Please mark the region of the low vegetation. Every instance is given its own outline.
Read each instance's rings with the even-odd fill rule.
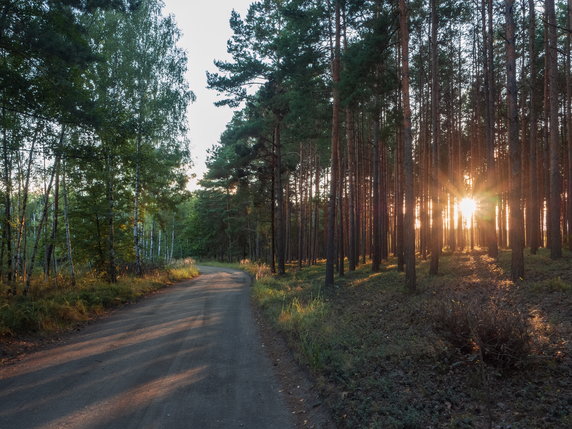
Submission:
[[[135,301],[145,295],[178,281],[198,276],[198,270],[190,258],[173,262],[164,268],[151,270],[141,277],[125,274],[114,284],[107,283],[104,278],[92,272],[83,274],[74,287],[65,279],[60,277],[58,285],[48,285],[39,281],[34,283],[28,295],[12,295],[8,287],[2,286],[0,297],[0,336],[6,338],[35,334],[45,334],[64,331],[103,313],[111,308]]]
[[[542,249],[538,255],[527,255],[527,279],[516,285],[509,280],[510,252],[502,252],[497,264],[479,251],[444,255],[439,276],[428,276],[428,262],[419,263],[419,293],[408,295],[403,288],[403,277],[391,260],[377,273],[371,273],[369,266],[363,266],[337,280],[334,288],[323,287],[324,265],[296,269],[292,267],[285,276],[264,276],[256,282],[253,289],[254,299],[268,319],[286,336],[299,361],[310,368],[340,427],[402,428],[539,427],[563,428],[571,426],[570,401],[572,390],[569,381],[572,374],[569,345],[572,318],[569,309],[572,302],[569,269],[572,259],[568,252],[558,264],[540,263],[549,254]],[[251,272],[261,269],[248,263],[242,266]]]

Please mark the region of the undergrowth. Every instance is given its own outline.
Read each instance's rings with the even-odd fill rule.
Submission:
[[[324,288],[324,265],[304,267],[301,271],[290,265],[285,275],[275,276],[266,271],[253,286],[253,298],[265,315],[285,336],[300,362],[310,368],[340,427],[405,428],[506,427],[566,427],[571,418],[566,412],[565,393],[558,380],[570,376],[551,354],[538,347],[547,330],[539,327],[539,320],[546,324],[551,317],[535,306],[540,295],[568,296],[570,261],[560,261],[555,268],[547,269],[544,263],[527,254],[529,280],[516,286],[507,279],[505,261],[511,258],[503,251],[498,265],[478,252],[447,254],[441,258],[439,276],[429,276],[428,261],[418,261],[418,293],[411,295],[404,290],[404,275],[396,270],[395,260],[388,261],[377,274],[364,265],[336,280],[336,287]],[[522,396],[523,388],[538,381],[534,397]],[[253,274],[260,271],[260,267],[248,262],[241,267]],[[555,339],[543,338],[545,343],[554,343]],[[538,256],[542,260],[545,256],[542,251]]]
[[[502,369],[511,369],[525,364],[531,350],[533,330],[528,318],[522,312],[517,309],[494,300],[470,299],[452,299],[435,305],[433,316],[437,331],[463,354],[472,356],[473,360],[482,359],[483,362]]]
[[[84,273],[73,286],[61,278],[57,287],[37,281],[33,283],[29,294],[8,295],[8,287],[3,286],[0,298],[0,336],[13,336],[57,332],[72,328],[78,324],[103,313],[108,309],[127,303],[135,301],[141,297],[172,283],[197,276],[198,272],[192,260],[187,259],[173,262],[162,270],[155,270],[140,277],[125,275],[120,277],[117,283],[109,284],[93,273]]]

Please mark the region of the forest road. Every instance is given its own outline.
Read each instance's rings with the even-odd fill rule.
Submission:
[[[241,271],[201,266],[202,275],[196,279],[178,284],[140,302],[119,310],[104,319],[91,324],[64,344],[26,356],[21,361],[0,368],[0,429],[65,428],[133,429],[160,428],[172,429],[239,428],[290,428],[295,425],[281,395],[269,361],[259,340],[250,307],[250,277]]]

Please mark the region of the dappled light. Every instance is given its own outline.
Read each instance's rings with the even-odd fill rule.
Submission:
[[[572,428],[572,53],[572,0],[431,0],[359,1],[243,0],[212,2],[169,0],[2,0],[0,23],[0,429],[247,428]]]
[[[0,392],[0,427],[35,427],[60,427],[83,428],[88,421],[91,428],[154,427],[158,426],[183,427],[190,421],[202,427],[208,427],[214,417],[232,422],[249,422],[258,427],[266,427],[265,413],[252,413],[258,392],[266,392],[261,404],[271,410],[276,410],[277,397],[267,379],[269,375],[255,338],[253,322],[249,312],[249,277],[239,271],[202,267],[203,275],[192,283],[183,283],[96,323],[87,327],[70,341],[24,357],[20,362],[0,368],[0,378],[3,388]],[[281,422],[288,417],[287,413],[273,414]]]

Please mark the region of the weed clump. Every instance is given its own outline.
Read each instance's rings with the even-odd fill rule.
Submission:
[[[256,280],[260,280],[272,276],[271,267],[264,263],[254,263],[247,259],[242,259],[240,262],[240,268],[243,269],[253,276]]]
[[[533,284],[531,288],[533,292],[540,293],[544,293],[559,292],[563,293],[572,291],[572,285],[564,280],[560,277],[554,277]]]
[[[491,300],[473,299],[468,300],[452,299],[436,306],[433,316],[434,323],[437,333],[459,350],[462,354],[480,358],[483,362],[492,366],[503,369],[509,369],[522,365],[531,352],[532,336],[532,328],[527,317],[518,310],[508,305]]]

